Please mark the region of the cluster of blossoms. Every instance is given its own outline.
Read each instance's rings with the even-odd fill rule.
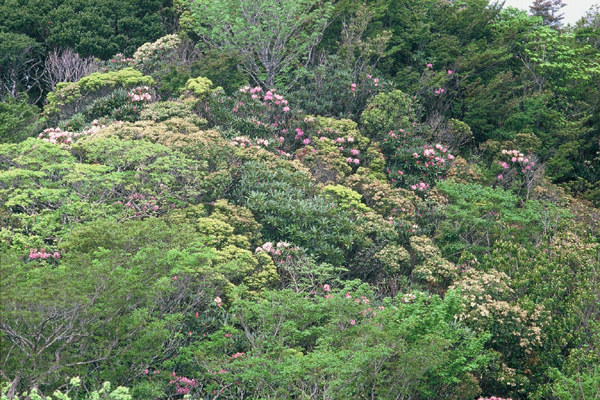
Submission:
[[[128,93],[128,96],[131,102],[149,102],[152,100],[152,96],[149,92],[150,89],[146,86],[142,87],[136,88],[130,93]]]
[[[372,76],[371,75],[367,75],[367,76],[368,79],[372,79],[373,81],[375,86],[378,86],[379,80],[378,78],[372,78]]]
[[[49,253],[47,253],[45,249],[41,248],[40,250],[36,249],[30,249],[29,259],[47,259],[49,258],[60,259],[61,256],[59,252],[54,252],[53,254]]]
[[[135,60],[132,58],[128,58],[130,57],[125,58],[122,53],[117,53],[115,56],[115,58],[111,59],[111,62],[115,63],[119,61],[125,63],[129,62],[133,62]]]
[[[260,246],[255,249],[255,253],[263,252],[271,253],[277,255],[281,255],[283,250],[288,249],[292,251],[295,249],[291,248],[289,243],[279,241],[275,246],[274,246],[272,242],[267,242]]]
[[[439,89],[435,90],[435,94],[442,94],[446,91],[442,88],[437,88]]]
[[[415,300],[416,298],[416,297],[413,293],[410,293],[402,295],[401,300],[401,301],[405,303],[409,303]]]
[[[242,357],[245,353],[243,352],[239,352],[234,354],[230,357],[233,358],[238,358]]]
[[[101,69],[102,72],[115,71],[122,69],[127,67],[134,66],[136,62],[135,58],[125,57],[120,52],[111,59],[107,61]]]
[[[302,141],[304,145],[308,145],[311,142],[309,138],[304,138],[303,140],[304,131],[301,130],[303,129],[297,128],[295,130],[296,133],[295,138],[297,140],[302,140]]]
[[[176,387],[175,389],[177,394],[188,394],[192,388],[197,386],[195,379],[190,379],[186,377],[179,377],[173,372],[171,374],[172,378],[169,382],[170,385],[175,385]]]
[[[155,211],[159,211],[159,206],[155,202],[155,197],[153,196],[150,197],[150,201],[146,201],[141,204],[137,204],[138,201],[144,201],[146,197],[142,194],[135,193],[127,197],[127,202],[117,201],[117,204],[120,204],[136,212],[135,216],[140,216],[141,214],[146,212],[150,210]]]
[[[262,100],[266,106],[268,101],[278,106],[283,106],[282,111],[287,112],[291,110],[288,106],[288,101],[280,95],[275,93],[275,88],[267,91],[264,95]],[[239,89],[240,92],[245,94],[248,93],[250,94],[252,99],[260,99],[262,88],[258,87],[251,88],[250,86],[246,86]],[[233,111],[237,111],[237,106]]]
[[[338,137],[335,139],[331,139],[331,142],[336,145],[338,145],[338,150],[342,152],[346,151],[350,155],[346,159],[347,163],[351,164],[360,165],[360,160],[354,157],[359,155],[360,151],[357,149],[352,147],[352,143],[356,140],[352,137]],[[318,140],[322,141],[330,140],[323,136],[322,136]],[[343,147],[344,143],[349,143],[350,149]],[[320,130],[316,133],[321,134]]]
[[[430,187],[430,185],[425,183],[422,181],[421,180],[419,184],[410,185],[412,190],[417,190],[422,191],[420,192],[427,191]]]
[[[102,123],[100,123],[97,119],[92,122],[91,126],[87,126],[81,131],[76,132],[68,131],[64,131],[60,128],[50,128],[46,129],[38,135],[38,139],[49,142],[53,144],[69,144],[73,143],[76,138],[82,136],[88,136],[93,134],[107,127]],[[120,121],[114,122],[119,123]]]
[[[47,141],[53,144],[71,144],[75,138],[84,134],[83,132],[76,132],[64,131],[60,128],[48,128],[38,135],[39,140]]]
[[[244,148],[254,148],[259,149],[262,147],[260,146],[265,147],[269,146],[269,141],[264,139],[256,139],[254,143],[249,139],[243,136],[240,136],[233,138],[230,143],[230,144],[234,146],[238,146]]]
[[[481,397],[477,399],[479,400],[512,400],[512,398],[502,398],[493,396],[488,398],[485,398]]]
[[[218,295],[217,298],[216,296],[214,300],[213,298],[213,302],[217,304],[218,307],[221,307],[222,305],[222,300]],[[227,334],[226,337],[228,337]]]
[[[532,170],[535,165],[535,163],[528,158],[522,153],[517,150],[502,150],[502,154],[510,157],[508,161],[518,165],[522,173],[526,173]],[[509,170],[511,166],[508,162],[499,161],[497,162],[504,170]],[[504,179],[504,174],[500,174],[496,177],[500,180]],[[516,176],[516,171],[512,173]]]
[[[424,150],[423,155],[426,160],[424,164],[425,167],[436,165],[445,165],[446,160],[452,161],[455,157],[451,154],[448,153],[448,150],[446,147],[440,144],[437,144],[434,146],[423,145]],[[415,159],[419,159],[420,155],[416,152],[412,154]],[[441,156],[437,155],[436,150],[442,153]],[[442,156],[447,153],[446,159]],[[416,162],[419,163],[419,161]]]

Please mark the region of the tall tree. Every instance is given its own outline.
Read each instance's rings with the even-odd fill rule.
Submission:
[[[537,16],[541,16],[543,19],[543,24],[552,28],[557,29],[561,27],[562,23],[561,21],[564,19],[564,14],[560,12],[561,8],[565,7],[567,5],[561,0],[534,0],[533,4],[530,7],[530,11],[532,15]]]
[[[196,32],[209,44],[224,51],[238,54],[241,60],[241,67],[256,83],[269,88],[273,87],[276,77],[284,70],[302,58],[309,58],[315,47],[321,40],[325,29],[332,14],[332,2],[327,0],[301,0],[295,1],[275,0],[223,0],[219,1],[203,0],[190,0]]]

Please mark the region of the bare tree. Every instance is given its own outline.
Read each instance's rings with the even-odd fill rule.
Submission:
[[[47,85],[50,91],[53,91],[56,85],[61,82],[75,82],[84,77],[94,72],[100,68],[100,62],[93,57],[82,57],[71,49],[60,50],[55,48],[48,56],[45,63],[45,68],[43,76],[43,80]]]

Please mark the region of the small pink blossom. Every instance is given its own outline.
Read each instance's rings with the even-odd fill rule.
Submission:
[[[356,321],[353,319],[351,320],[350,321],[350,325],[356,325]]]
[[[332,289],[330,289],[330,285],[326,284],[324,285],[323,286],[323,290],[327,292],[328,292]]]

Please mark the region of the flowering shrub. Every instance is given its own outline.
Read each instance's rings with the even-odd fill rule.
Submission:
[[[172,372],[170,376],[171,376],[171,380],[169,381],[169,385],[174,385],[175,389],[175,393],[181,395],[181,394],[185,395],[189,393],[194,388],[198,385],[195,379],[190,379],[186,377],[177,376],[175,372]]]
[[[105,128],[107,126],[100,122],[96,119],[97,120],[92,121],[91,126],[86,126],[83,130],[79,131],[64,131],[60,128],[50,128],[46,129],[38,135],[38,139],[49,142],[53,144],[72,144],[78,137],[85,136],[89,136]]]
[[[497,166],[492,170],[498,172],[496,178],[498,183],[506,189],[511,188],[518,194],[523,193],[526,199],[529,199],[532,190],[541,179],[543,175],[543,167],[538,160],[536,156],[530,153],[526,156],[517,150],[509,150],[503,149],[501,152],[503,161],[496,161]]]
[[[54,259],[58,259],[62,258],[60,253],[56,251],[52,253],[47,253],[45,249],[46,248],[41,248],[38,252],[38,249],[34,248],[35,249],[30,249],[29,258],[30,260],[39,259],[45,260],[50,258]]]
[[[259,87],[245,86],[231,96],[227,96],[220,90],[216,91],[210,101],[210,108],[215,125],[227,126],[237,130],[244,134],[248,134],[274,140],[292,128],[288,123],[291,115],[295,113],[290,107],[287,100],[273,89],[265,91]]]
[[[103,67],[99,68],[101,72],[112,72],[120,70],[127,68],[133,67],[136,65],[136,61],[134,58],[126,57],[121,53],[117,53],[110,59],[105,62]]]
[[[431,145],[424,143],[422,139],[401,129],[396,134],[391,130],[381,144],[382,151],[386,156],[386,171],[389,182],[395,186],[407,188],[419,192],[425,192],[434,186],[435,182],[445,178],[454,161],[455,157],[446,146],[439,144]]]

